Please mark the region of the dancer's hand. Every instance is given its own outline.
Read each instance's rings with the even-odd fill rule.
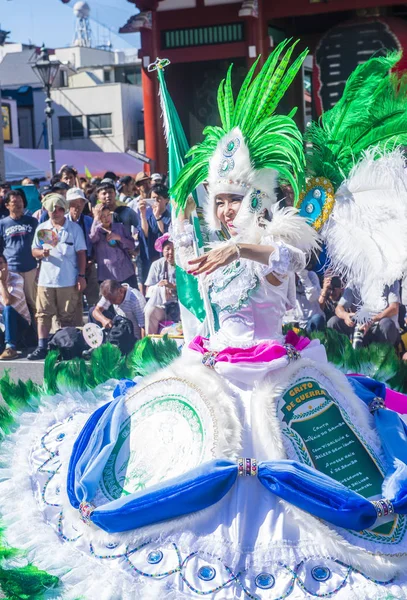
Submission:
[[[208,274],[212,273],[217,269],[231,263],[239,257],[239,255],[237,247],[231,244],[225,244],[218,247],[201,256],[187,262],[191,266],[187,273],[191,273],[194,275],[199,275],[203,273]]]

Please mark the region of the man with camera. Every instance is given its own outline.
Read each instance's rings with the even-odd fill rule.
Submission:
[[[398,321],[398,317],[400,302],[400,285],[398,281],[389,286],[385,286],[382,294],[384,310],[373,311],[370,321],[359,327],[357,332],[360,339],[360,344],[366,346],[373,342],[387,343],[392,345],[396,345],[400,339],[400,335]],[[356,324],[354,317],[357,309],[360,305],[360,299],[356,291],[352,287],[347,287],[344,292],[335,310],[335,316],[328,321],[328,326],[339,332],[349,336],[354,336]]]

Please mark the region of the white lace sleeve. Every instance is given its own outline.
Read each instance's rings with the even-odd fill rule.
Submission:
[[[269,262],[262,270],[264,276],[265,276],[271,273],[277,277],[281,281],[287,277],[288,273],[293,272],[301,271],[305,268],[306,262],[306,257],[303,251],[280,241],[276,242],[273,241],[272,244],[275,249],[269,256]]]
[[[172,224],[170,229],[171,241],[173,242],[176,256],[177,263],[186,271],[188,267],[188,261],[195,257],[193,243],[194,239],[193,234],[193,226],[188,220],[180,221],[175,219]]]

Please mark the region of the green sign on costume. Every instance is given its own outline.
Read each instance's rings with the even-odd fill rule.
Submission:
[[[311,377],[300,380],[285,391],[279,403],[283,425],[283,433],[291,442],[299,460],[330,476],[350,489],[371,500],[381,498],[384,471],[379,458],[365,440],[361,432],[357,429],[344,409],[338,405],[335,399]],[[406,527],[405,517],[396,516],[370,531],[358,532],[362,537],[384,543],[398,542]]]

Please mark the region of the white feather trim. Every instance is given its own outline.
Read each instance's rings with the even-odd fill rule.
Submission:
[[[311,227],[305,219],[299,215],[298,210],[294,208],[281,208],[274,206],[272,210],[272,221],[263,221],[264,228],[263,231],[263,237],[270,236],[276,240],[280,240],[297,248],[308,254],[315,252],[320,248],[319,234]]]
[[[407,488],[407,465],[401,461],[396,458],[394,462],[395,471],[387,477],[383,483],[382,490],[383,488],[383,497],[387,499],[393,499],[400,488],[401,487]]]

